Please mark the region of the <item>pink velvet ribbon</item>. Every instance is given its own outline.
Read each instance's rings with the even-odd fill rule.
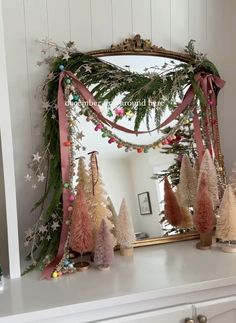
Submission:
[[[50,279],[54,270],[61,260],[64,254],[65,244],[67,239],[69,226],[67,221],[69,220],[69,214],[68,209],[70,202],[69,203],[70,192],[69,188],[64,188],[64,183],[69,183],[69,147],[64,145],[65,142],[68,141],[68,126],[66,114],[66,109],[63,90],[62,89],[62,83],[66,73],[64,71],[60,73],[59,82],[59,87],[57,100],[58,102],[59,131],[60,133],[60,145],[61,167],[61,171],[63,190],[62,194],[63,202],[63,219],[60,238],[59,246],[56,257],[47,265],[42,273],[41,277],[43,278]]]
[[[62,82],[65,76],[69,76],[73,81],[72,83],[83,99],[97,116],[101,122],[109,126],[124,132],[138,135],[139,134],[149,133],[160,129],[166,126],[177,118],[182,113],[186,110],[193,100],[195,96],[195,93],[192,85],[190,85],[185,95],[183,100],[175,109],[169,117],[156,128],[149,131],[137,131],[129,129],[115,123],[104,117],[95,99],[92,94],[80,80],[70,71],[62,71],[59,78],[58,97],[58,108],[59,120],[60,142],[61,160],[62,182],[64,183],[69,181],[69,149],[63,143],[68,140],[68,135],[65,100]],[[69,216],[68,211],[70,190],[63,187],[63,220],[59,245],[57,254],[53,261],[48,265],[47,265],[42,274],[42,278],[50,278],[54,270],[61,260],[64,254],[65,245],[68,234],[68,222]],[[216,85],[219,89],[224,86],[225,82],[215,75],[200,72],[195,75],[195,80],[202,90],[207,102],[210,95],[212,109],[216,108],[217,102],[215,87]],[[193,114],[194,136],[198,152],[199,160],[201,160],[205,150],[202,137],[198,113],[196,109],[194,109]]]

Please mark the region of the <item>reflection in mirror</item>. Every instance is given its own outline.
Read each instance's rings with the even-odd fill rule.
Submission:
[[[100,131],[94,132],[94,124],[86,121],[86,117],[82,115],[79,119],[78,128],[82,130],[84,134],[83,143],[88,152],[95,151],[99,152],[98,158],[100,170],[108,194],[113,202],[116,212],[118,212],[122,199],[126,199],[128,209],[132,217],[137,240],[142,239],[155,238],[163,236],[166,228],[160,222],[160,214],[163,209],[163,182],[152,179],[153,174],[159,173],[173,164],[174,154],[163,154],[159,148],[149,149],[148,153],[143,153],[139,154],[136,150],[130,151],[127,149],[118,149],[116,145],[109,144],[107,136],[103,136]],[[165,64],[180,64],[179,60],[171,60],[167,58],[154,56],[130,55],[121,55],[119,56],[110,56],[102,57],[103,60],[138,73],[156,72]],[[155,131],[150,133],[139,135],[125,133],[116,129],[111,131],[123,140],[138,145],[151,144],[163,135]],[[109,105],[103,103],[101,109],[104,116],[113,120],[122,108],[120,104],[122,96],[117,96],[113,102]],[[122,126],[132,129],[134,128],[134,121],[129,115],[122,119]],[[154,115],[151,115],[149,121],[150,129],[155,129],[155,124]],[[145,120],[141,122],[140,130],[147,130]],[[162,116],[163,120],[170,114],[167,110]],[[84,154],[87,160],[87,165],[89,157]],[[133,102],[134,106],[137,103]],[[169,224],[168,229],[171,229]]]

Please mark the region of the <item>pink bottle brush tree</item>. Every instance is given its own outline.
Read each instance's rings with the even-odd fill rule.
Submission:
[[[99,229],[97,233],[96,242],[95,241],[94,261],[95,265],[101,270],[105,270],[109,269],[112,262],[114,256],[113,245],[112,237],[105,219],[102,219]]]
[[[194,219],[194,223],[196,228],[200,234],[200,241],[197,245],[197,248],[204,250],[210,248],[212,243],[212,233],[215,222],[215,218],[214,216],[212,195],[209,191],[208,186],[208,178],[206,172],[202,172],[200,175],[199,187],[198,188],[196,203]]]
[[[84,253],[92,251],[93,247],[93,233],[91,219],[89,214],[86,200],[84,191],[82,185],[78,185],[78,188],[76,198],[72,215],[70,232],[69,245],[71,249],[81,254],[80,261],[76,266],[78,270],[88,267],[88,263],[82,261],[82,257]]]
[[[166,220],[173,226],[177,227],[178,226],[182,223],[183,217],[178,201],[175,194],[172,189],[167,177],[165,177],[164,180],[164,211]]]

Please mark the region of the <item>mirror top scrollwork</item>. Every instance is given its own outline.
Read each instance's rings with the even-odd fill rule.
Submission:
[[[102,56],[113,55],[148,55],[153,56],[166,57],[172,59],[176,59],[184,62],[188,62],[191,59],[189,55],[190,54],[178,52],[168,50],[160,46],[152,44],[151,40],[147,39],[142,39],[140,35],[138,34],[131,38],[127,38],[120,43],[115,45],[113,43],[108,49],[104,49],[96,50],[88,52],[88,54],[93,55],[98,57]]]

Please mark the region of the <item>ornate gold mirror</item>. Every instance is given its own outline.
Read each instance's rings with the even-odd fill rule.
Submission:
[[[101,136],[94,136],[94,128],[84,120],[80,120],[85,136],[85,146],[90,150],[99,151],[100,168],[107,190],[117,211],[122,197],[126,197],[129,211],[132,215],[136,236],[135,246],[140,246],[192,239],[199,237],[191,223],[177,228],[165,221],[163,199],[164,195],[163,182],[163,176],[171,176],[173,187],[178,184],[179,170],[183,153],[190,155],[192,161],[197,158],[197,150],[194,141],[194,134],[191,115],[190,118],[186,118],[172,140],[162,140],[153,145],[161,136],[162,132],[152,132],[136,136],[117,130],[112,132],[121,139],[119,148],[122,148],[122,142],[131,142],[132,149],[126,148],[125,150],[119,149],[114,145],[108,145],[105,141],[106,135],[105,131]],[[152,44],[150,40],[144,40],[137,34],[134,38],[126,39],[118,45],[112,45],[110,49],[99,50],[87,53],[92,56],[99,57],[102,61],[110,63],[123,69],[135,73],[154,75],[159,74],[163,76],[169,70],[174,70],[176,66],[190,62],[189,71],[193,72],[192,62],[193,58],[190,52],[180,53],[167,50]],[[109,105],[102,103],[101,108],[103,114],[112,119],[117,118],[116,111],[122,108],[122,96],[120,92]],[[219,174],[224,182],[224,175],[220,150],[217,123],[217,114],[215,110],[214,120],[216,128],[212,144],[216,152],[216,161],[219,165]],[[120,122],[124,127],[135,129],[135,122],[130,116],[132,110],[125,109],[127,115]],[[146,154],[137,154],[136,148],[142,145],[150,145],[153,149],[148,149]],[[155,128],[155,113],[154,109],[150,112],[149,129]],[[168,107],[160,118],[160,123],[173,112]],[[144,119],[139,126],[139,130],[147,131],[147,125]],[[174,99],[174,106],[181,102],[181,98],[177,94]],[[147,210],[143,212],[141,203],[144,203]],[[188,85],[184,84],[183,93],[187,91]],[[113,79],[111,86],[117,86]],[[133,80],[127,77],[128,84]],[[134,106],[136,102],[127,102]]]
[[[46,61],[50,64],[50,72],[42,90],[45,110],[45,153],[38,157],[47,156],[50,166],[46,174],[47,186],[43,197],[36,206],[44,205],[45,201],[49,198],[49,208],[42,212],[33,232],[25,238],[28,244],[32,241],[31,256],[37,251],[39,255],[36,262],[49,262],[58,249],[57,260],[62,258],[70,233],[70,213],[73,208],[70,204],[74,199],[78,176],[78,161],[84,160],[85,164],[89,164],[90,152],[98,151],[98,162],[95,166],[96,174],[91,173],[93,189],[97,182],[98,172],[102,177],[106,188],[108,201],[106,207],[117,214],[122,199],[125,198],[128,210],[132,218],[136,239],[134,246],[141,246],[193,239],[198,237],[192,221],[194,202],[184,203],[185,215],[180,222],[171,221],[163,212],[163,199],[164,195],[163,180],[166,176],[174,190],[178,192],[178,183],[188,195],[188,187],[180,183],[182,159],[188,158],[188,164],[197,179],[198,164],[207,148],[216,166],[220,191],[224,187],[225,181],[223,160],[220,148],[217,113],[217,95],[224,82],[220,79],[216,67],[203,55],[195,52],[192,41],[187,45],[184,53],[178,53],[153,45],[150,40],[144,40],[138,35],[131,39],[125,39],[121,44],[113,45],[108,49],[95,51],[84,54],[75,49],[74,42],[69,42],[64,49],[50,42],[44,42],[44,52],[54,47],[55,55]],[[46,256],[40,251],[50,249],[50,255]],[[38,179],[44,177],[36,167]],[[48,228],[44,238],[42,228]],[[36,158],[31,168],[35,169]]]
[[[125,196],[128,209],[132,216],[136,237],[135,246],[140,246],[186,240],[198,237],[193,226],[175,228],[168,223],[164,221],[163,212],[164,205],[163,201],[164,193],[162,171],[166,170],[174,164],[174,154],[164,154],[161,149],[163,140],[158,141],[162,137],[163,133],[152,132],[138,136],[114,129],[113,134],[117,135],[124,143],[130,142],[130,148],[117,149],[116,145],[108,144],[106,133],[95,135],[93,123],[88,123],[85,117],[80,117],[80,126],[84,134],[83,143],[89,152],[94,150],[99,152],[98,158],[100,169],[106,189],[117,213],[122,199]],[[133,73],[154,75],[162,70],[163,66],[171,69],[181,63],[191,61],[191,57],[186,53],[180,53],[169,51],[154,45],[148,40],[142,40],[139,34],[132,39],[126,39],[121,44],[113,45],[108,49],[89,52],[91,56],[99,57],[103,61],[112,64]],[[123,98],[122,94],[118,94],[108,106],[104,101],[101,106],[102,114],[112,120],[117,117],[117,112],[123,111],[121,102]],[[116,123],[133,130],[135,126],[131,110],[126,112],[126,117]],[[154,109],[150,114],[149,129],[156,128],[155,115]],[[170,115],[171,111],[167,108],[159,120],[164,120]],[[147,131],[146,119],[139,125],[139,130]],[[142,150],[144,144],[144,149],[149,146],[156,149],[148,149],[146,153],[137,153],[138,149]],[[183,125],[189,137],[189,119]],[[136,102],[129,102],[131,107],[135,106]],[[180,99],[176,98],[175,104],[179,103]],[[127,78],[128,84],[132,79]],[[120,148],[123,146],[120,141]],[[152,144],[157,141],[157,145]],[[119,82],[119,76],[116,81]],[[176,142],[178,143],[179,135]]]

